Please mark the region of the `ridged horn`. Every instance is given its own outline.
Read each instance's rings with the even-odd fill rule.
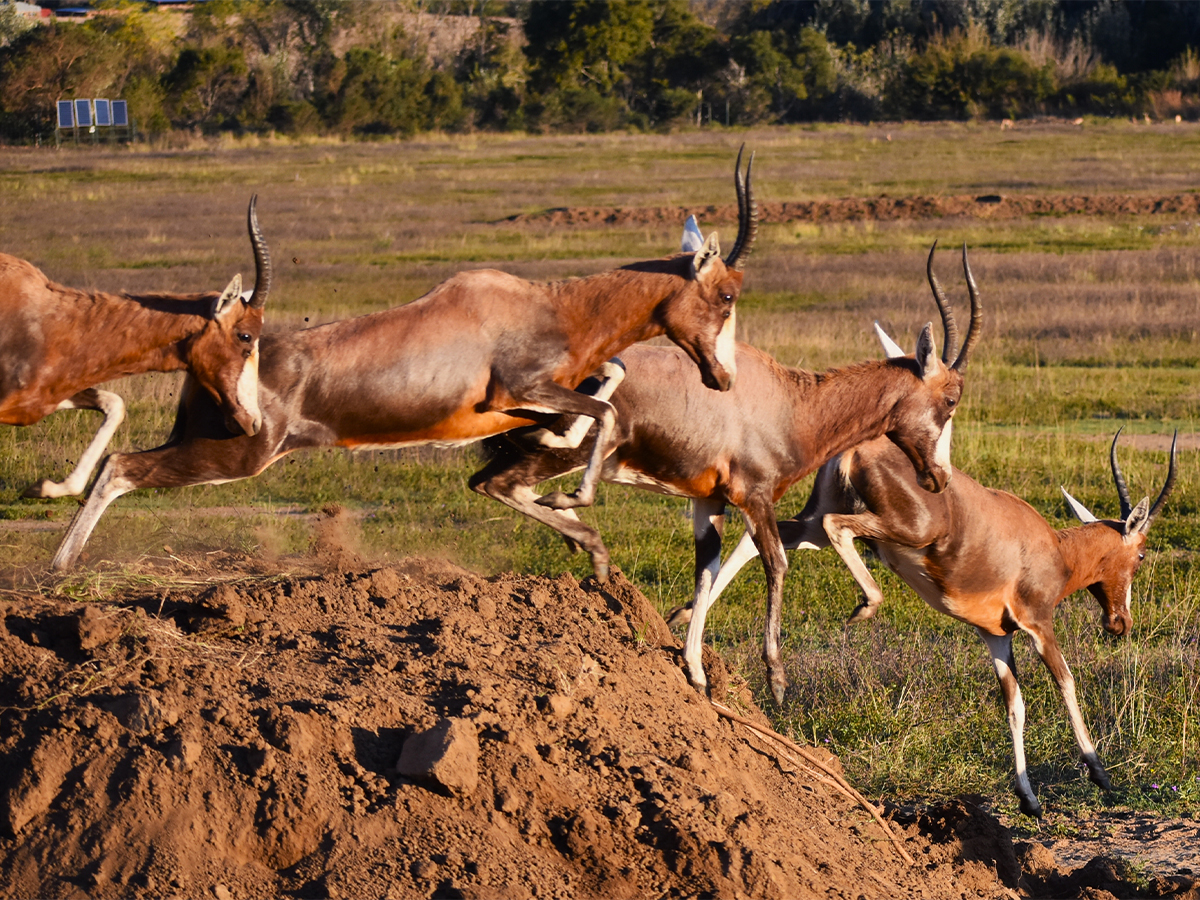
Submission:
[[[1118,463],[1116,449],[1119,438],[1123,430],[1123,425],[1116,432],[1110,448],[1110,464],[1120,503],[1120,516],[1122,520],[1127,519],[1133,508],[1127,485]]]
[[[963,246],[963,267],[971,303],[971,319],[966,337],[962,347],[951,367],[960,372],[964,371],[967,364],[969,353],[980,337],[980,329],[982,318],[982,310],[977,287],[970,268],[966,242]]]
[[[1148,530],[1173,490],[1176,478],[1177,444],[1178,431],[1176,429],[1173,437],[1169,460],[1169,468],[1167,478],[1162,490],[1150,510],[1146,522],[1142,528],[1143,533]]]
[[[742,270],[753,246],[756,237],[758,224],[758,210],[752,187],[752,168],[754,157],[753,152],[747,165],[743,179],[741,164],[745,144],[739,150],[735,166],[735,186],[738,204],[739,231],[733,248],[724,263],[727,267],[738,271]]]
[[[257,193],[251,197],[248,212],[248,228],[256,265],[256,277],[253,291],[247,306],[261,309],[265,304],[269,294],[272,273],[269,250],[258,223],[256,212]]]
[[[933,270],[933,260],[937,245],[936,238],[927,257],[927,278],[942,320],[944,335],[943,352],[941,358],[944,364],[949,365],[957,350],[958,342],[958,333],[952,308],[941,287]]]

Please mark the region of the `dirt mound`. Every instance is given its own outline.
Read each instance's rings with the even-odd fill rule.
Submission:
[[[894,814],[894,826],[917,865],[907,865],[868,814],[771,742],[722,717],[685,684],[678,645],[646,599],[618,573],[608,584],[512,575],[484,579],[445,563],[415,560],[378,570],[342,563],[332,572],[132,592],[118,602],[86,604],[32,594],[0,604],[0,895],[8,897],[413,897],[749,896],[760,897],[1009,897],[1023,875],[1007,831],[969,802]],[[767,722],[712,656],[713,682],[746,716]],[[1065,884],[1041,856],[1029,863],[1042,888],[1059,891]]]
[[[974,195],[849,198],[776,202],[759,202],[759,221],[764,223],[910,220],[965,216],[995,219],[1021,218],[1026,216],[1200,214],[1200,194],[1189,193],[1164,196],[1128,195]],[[712,205],[702,209],[679,207],[565,207],[508,217],[505,222],[549,224],[556,226],[595,224],[633,225],[682,224],[692,213],[707,224],[737,223],[736,205]]]

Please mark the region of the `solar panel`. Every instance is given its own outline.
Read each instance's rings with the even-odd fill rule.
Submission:
[[[123,100],[117,100],[111,102],[112,124],[115,126],[124,127],[128,126],[127,102]]]
[[[74,118],[72,101],[68,100],[57,101],[57,110],[58,128],[70,128],[74,127]]]
[[[76,99],[74,102],[76,123],[80,127],[90,127],[92,124],[92,119],[91,108],[89,100],[83,99]]]
[[[95,125],[107,127],[112,124],[110,109],[110,101],[106,99],[95,99],[92,101],[95,112]]]

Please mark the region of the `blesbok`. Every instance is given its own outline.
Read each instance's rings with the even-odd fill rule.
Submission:
[[[923,328],[914,357],[867,362],[819,373],[785,367],[752,346],[738,344],[738,383],[726,395],[705,391],[682,355],[673,348],[638,346],[621,355],[624,377],[615,365],[585,389],[601,389],[618,411],[615,445],[602,470],[603,480],[692,499],[696,554],[695,609],[699,611],[688,631],[685,652],[690,681],[701,690],[708,686],[701,662],[703,623],[710,586],[718,568],[726,504],[738,507],[761,554],[769,585],[763,654],[774,696],[781,703],[786,682],[779,651],[782,584],[787,562],[776,526],[774,505],[788,488],[834,455],[870,438],[886,434],[917,469],[925,491],[942,491],[950,477],[950,422],[961,394],[969,351],[978,339],[982,311],[964,246],[963,263],[972,305],[972,320],[964,346],[956,358],[936,356],[931,324]],[[586,549],[597,572],[607,571],[610,556],[598,532],[573,516],[539,505],[535,484],[580,468],[588,461],[581,451],[546,445],[539,429],[488,442],[494,458],[468,485],[561,532],[573,549]],[[955,341],[945,297],[934,287],[948,341]]]
[[[602,422],[591,465],[575,495],[561,498],[565,505],[591,503],[614,414],[612,406],[571,389],[606,359],[636,342],[665,334],[694,362],[705,387],[725,391],[734,384],[734,307],[758,224],[751,182],[752,158],[743,179],[740,152],[734,173],[739,209],[739,233],[728,258],[722,261],[715,232],[697,251],[635,264],[579,280],[537,284],[492,269],[459,273],[408,305],[297,332],[267,334],[262,337],[259,376],[263,424],[257,435],[231,437],[206,397],[190,391],[183,399],[172,438],[156,450],[110,456],[51,563],[59,570],[72,566],[99,518],[112,501],[130,490],[225,482],[255,475],[287,453],[304,448],[339,446],[354,449],[390,448],[421,443],[462,444],[564,413],[588,416]]]
[[[1126,635],[1132,626],[1130,607],[1132,580],[1144,558],[1147,532],[1170,495],[1176,476],[1176,440],[1172,441],[1167,479],[1153,507],[1145,497],[1134,507],[1116,458],[1119,429],[1110,449],[1110,464],[1120,503],[1119,519],[1099,520],[1062,488],[1071,510],[1085,524],[1055,531],[1033,507],[1011,493],[985,488],[957,469],[946,491],[936,495],[918,489],[915,469],[888,441],[875,440],[858,446],[824,464],[802,513],[777,525],[786,549],[834,547],[864,592],[850,622],[872,617],[882,600],[882,593],[853,546],[859,537],[933,608],[974,626],[987,645],[1005,701],[1014,750],[1017,793],[1023,813],[1039,817],[1042,811],[1027,777],[1023,740],[1025,709],[1016,675],[1011,636],[1019,630],[1029,635],[1061,694],[1091,780],[1106,791],[1112,789],[1077,705],[1074,680],[1054,635],[1054,613],[1059,604],[1075,591],[1087,589],[1101,605],[1103,627],[1114,636]],[[758,553],[753,541],[743,538],[721,569],[712,593],[715,600],[742,566]]]
[[[29,262],[0,253],[0,424],[28,426],[61,409],[92,409],[102,412],[105,420],[64,482],[45,479],[25,489],[25,497],[50,498],[81,494],[126,411],[119,395],[93,387],[110,379],[153,371],[167,372],[187,369],[192,379],[209,393],[225,413],[230,430],[255,434],[261,425],[257,384],[258,345],[271,276],[269,253],[257,221],[255,197],[250,200],[247,222],[256,265],[255,287],[249,297],[242,297],[240,274],[222,292],[122,294],[80,290],[56,284]]]

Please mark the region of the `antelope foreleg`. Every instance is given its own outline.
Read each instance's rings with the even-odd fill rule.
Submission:
[[[777,526],[785,552],[800,549],[822,549],[829,546],[829,539],[822,526],[820,517],[813,519],[793,519],[778,521]],[[748,528],[739,542],[721,565],[712,588],[712,602],[715,602],[744,566],[759,555],[751,532]]]
[[[1070,723],[1084,762],[1088,769],[1090,780],[1105,791],[1112,791],[1110,779],[1100,761],[1078,705],[1074,679],[1058,645],[1051,629],[1025,629],[1034,641],[1036,650],[1054,679],[1066,706]]]
[[[45,479],[26,488],[23,492],[23,497],[48,499],[82,494],[93,471],[125,416],[125,405],[122,399],[112,392],[90,388],[81,391],[59,404],[55,411],[74,409],[88,409],[100,411],[104,416],[101,426],[81,456],[73,471],[61,483]]]
[[[823,519],[823,527],[832,545],[848,568],[863,592],[863,599],[850,618],[850,622],[860,621],[872,617],[883,600],[882,592],[854,547],[854,538],[859,537],[879,537],[878,529],[871,527],[878,522],[874,515],[867,513],[854,515],[840,514],[826,514]]]
[[[120,474],[121,462],[127,455],[114,453],[105,463],[86,502],[76,513],[51,563],[51,568],[56,571],[63,571],[74,567],[83,548],[99,520],[109,505],[120,496],[139,487],[133,481]]]
[[[988,648],[996,675],[1004,698],[1013,746],[1016,788],[1022,813],[1041,818],[1042,808],[1031,787],[1027,773],[1023,737],[1025,717],[1025,707],[1017,678],[1012,648],[1011,635],[992,635],[979,628],[978,632]]]
[[[549,448],[570,449],[578,448],[595,420],[590,417],[581,415],[567,419],[567,426],[560,436],[546,427],[529,432],[528,438],[539,445]],[[576,390],[601,401],[609,400],[626,375],[625,365],[615,358],[606,362]]]
[[[532,401],[559,412],[587,416],[598,421],[597,433],[583,477],[579,486],[572,494],[553,492],[537,499],[538,505],[557,510],[564,510],[593,505],[605,459],[612,449],[616,422],[615,410],[610,403],[550,383],[527,392],[521,396],[522,403]]]
[[[705,619],[714,598],[711,594],[711,584],[720,564],[720,553],[724,519],[724,501],[711,499],[693,499],[693,526],[695,542],[695,587],[685,644],[685,661],[687,665],[689,681],[702,693],[707,691],[707,681],[702,662],[703,634]],[[671,620],[678,621],[679,617],[672,613]]]
[[[780,652],[780,643],[783,585],[788,563],[775,518],[773,505],[767,498],[758,498],[746,507],[743,511],[756,548],[761,556],[768,587],[767,606],[765,619],[763,656],[773,697],[778,705],[782,705],[787,683]]]

